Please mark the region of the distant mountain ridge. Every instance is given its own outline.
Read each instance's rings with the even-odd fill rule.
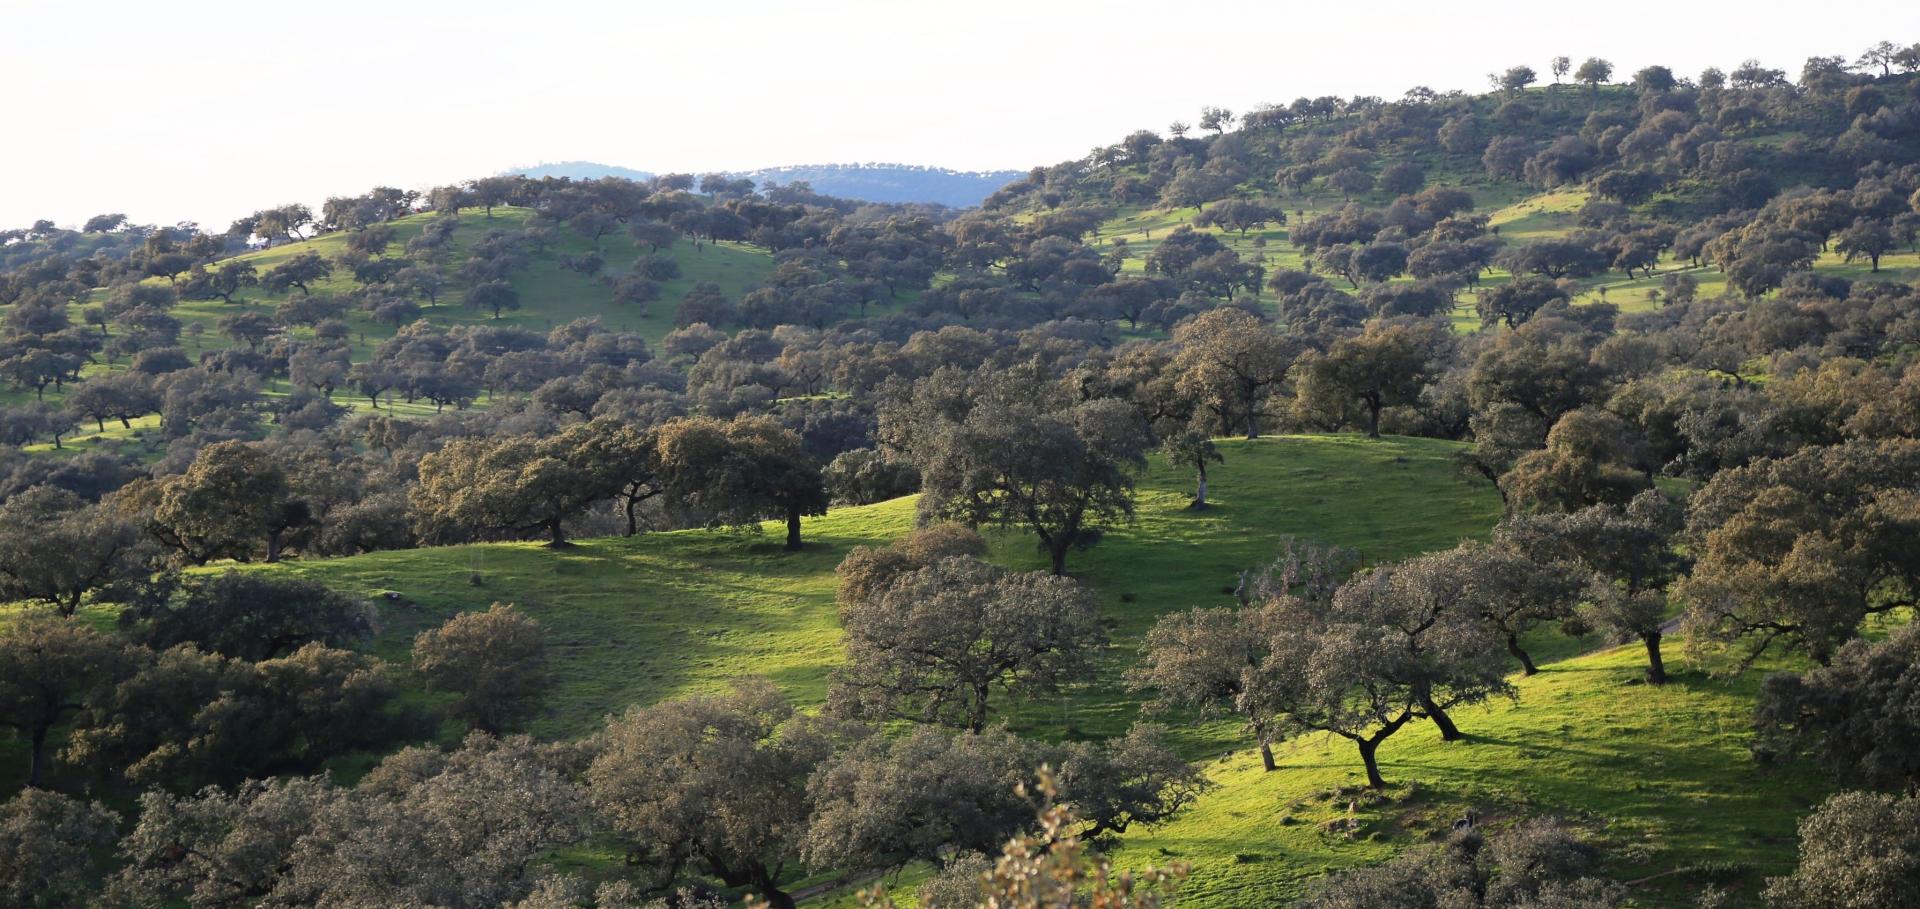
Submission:
[[[757,184],[807,182],[814,191],[827,195],[865,201],[891,203],[934,203],[960,208],[976,206],[996,190],[1027,174],[1021,170],[963,171],[938,167],[889,163],[793,165],[724,173],[730,177],[753,179]],[[614,176],[643,181],[655,175],[650,172],[587,161],[563,161],[513,169],[510,173],[533,177],[561,177],[587,179]]]

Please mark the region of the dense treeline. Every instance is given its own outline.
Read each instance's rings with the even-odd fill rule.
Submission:
[[[1498,74],[1494,93],[1298,101],[1137,134],[1009,186],[979,211],[860,204],[722,177],[578,181],[494,177],[420,193],[393,190],[258,211],[221,234],[100,217],[71,232],[45,223],[0,237],[0,371],[19,401],[0,409],[0,598],[32,604],[0,627],[0,705],[29,748],[28,789],[5,806],[4,892],[51,905],[92,898],[131,905],[625,906],[699,880],[791,907],[797,872],[938,867],[926,900],[970,904],[988,854],[1035,828],[1034,805],[1014,791],[1042,764],[1067,813],[1042,815],[1066,843],[1165,821],[1209,785],[1146,724],[1101,744],[1037,742],[1001,725],[1008,704],[1079,684],[1113,656],[1095,597],[1070,574],[1073,556],[1134,515],[1134,483],[1153,452],[1194,475],[1193,509],[1207,508],[1208,470],[1232,470],[1210,439],[1294,431],[1393,433],[1460,441],[1460,470],[1496,487],[1508,513],[1488,540],[1360,570],[1354,554],[1302,539],[1240,578],[1235,606],[1166,611],[1127,678],[1154,709],[1235,715],[1272,770],[1274,743],[1304,733],[1351,740],[1370,789],[1387,789],[1377,748],[1412,723],[1460,738],[1459,708],[1516,695],[1534,629],[1594,630],[1645,649],[1649,684],[1670,678],[1662,643],[1677,615],[1693,666],[1734,673],[1784,651],[1814,668],[1766,680],[1756,719],[1760,758],[1810,757],[1847,784],[1898,791],[1915,785],[1914,634],[1863,638],[1869,617],[1910,614],[1920,589],[1920,288],[1874,276],[1920,229],[1920,51],[1879,45],[1857,62],[1810,59],[1795,83],[1755,63],[1686,80],[1657,65],[1616,86],[1606,60],[1555,61],[1549,90],[1524,66]],[[406,668],[365,655],[375,611],[319,585],[201,567],[456,543],[778,523],[799,550],[806,516],[919,491],[920,531],[840,565],[846,660],[816,716],[764,683],[632,709],[579,743],[521,736],[549,683],[541,628],[504,604],[421,634]],[[1619,905],[1579,837],[1543,821],[1487,838],[1469,829],[1442,847],[1334,880],[1310,905],[1361,906],[1388,892],[1456,906]],[[1832,892],[1901,893],[1912,867],[1849,883],[1851,848],[1912,857],[1911,796],[1841,794],[1805,822],[1800,870],[1768,891],[1778,905],[1843,905]],[[545,257],[596,282],[610,308],[672,306],[674,329],[657,342],[583,318],[537,333],[500,318],[536,306],[515,279]],[[1476,189],[1587,189],[1573,232],[1512,243],[1477,208]],[[712,244],[748,244],[770,257],[769,278],[735,298],[706,282],[669,302],[662,288]],[[546,855],[595,836],[622,843],[639,883],[600,888],[548,874]],[[1200,210],[1141,255],[1099,236],[1119,212],[1149,205]],[[145,445],[66,456],[29,447],[158,416]],[[1650,307],[1572,302],[1587,278],[1664,275]],[[1051,571],[1017,573],[986,562],[982,526],[1032,535]],[[221,345],[187,356],[181,300],[222,301]],[[1308,270],[1278,268],[1231,237],[1282,223]],[[145,793],[130,816],[43,789],[53,770],[109,793]],[[232,253],[339,234],[337,256],[302,247],[263,271]],[[323,772],[343,756],[387,755],[353,786]],[[1812,267],[1827,249],[1870,269],[1854,281]],[[471,730],[458,749],[422,746],[442,720]],[[396,329],[356,357],[353,319]],[[622,233],[641,254],[612,268],[603,241]],[[120,616],[110,631],[75,616],[95,603]],[[405,672],[434,695],[429,707],[398,694]],[[449,326],[435,311],[458,304],[487,317]],[[1342,199],[1311,218],[1279,199]],[[1449,318],[1466,302],[1481,330],[1459,332]],[[1700,292],[1707,266],[1725,276],[1724,295]]]

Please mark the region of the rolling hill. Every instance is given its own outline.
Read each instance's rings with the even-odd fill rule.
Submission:
[[[1639,649],[1543,633],[1534,643],[1544,672],[1518,682],[1520,697],[1458,715],[1468,741],[1444,744],[1427,725],[1408,729],[1381,749],[1390,790],[1380,797],[1362,793],[1358,763],[1345,740],[1300,739],[1280,749],[1281,770],[1267,775],[1233,723],[1174,721],[1177,742],[1220,784],[1174,823],[1125,835],[1114,854],[1122,867],[1181,861],[1193,866],[1182,905],[1233,908],[1297,893],[1328,869],[1369,862],[1441,834],[1468,808],[1496,823],[1525,813],[1562,815],[1606,843],[1613,877],[1648,880],[1639,897],[1649,905],[1670,905],[1712,880],[1744,888],[1791,865],[1794,820],[1825,793],[1826,784],[1800,768],[1760,770],[1748,754],[1750,703],[1759,675],[1724,682],[1681,667],[1674,684],[1658,689],[1641,684]],[[840,652],[832,569],[851,546],[880,544],[912,528],[913,499],[901,499],[808,520],[806,551],[782,554],[777,535],[690,531],[590,540],[558,553],[533,544],[488,544],[391,552],[250,568],[309,578],[386,602],[376,653],[403,665],[413,633],[493,601],[514,602],[548,627],[559,685],[537,730],[556,737],[583,734],[623,706],[720,688],[744,673],[769,677],[803,704],[818,704]],[[1046,738],[1081,739],[1115,734],[1139,717],[1139,702],[1118,683],[1132,648],[1157,615],[1191,606],[1225,604],[1238,572],[1270,558],[1282,536],[1293,535],[1357,548],[1368,562],[1397,559],[1484,534],[1500,516],[1493,490],[1459,476],[1450,459],[1453,443],[1406,438],[1290,436],[1220,442],[1227,461],[1213,472],[1214,508],[1198,513],[1184,509],[1190,476],[1157,460],[1143,481],[1139,519],[1072,561],[1074,574],[1098,592],[1117,644],[1097,682],[1003,715],[1017,730]],[[996,535],[993,559],[1025,570],[1045,567],[1027,536]],[[590,852],[571,858],[594,868],[613,859]],[[821,898],[842,903],[848,892],[827,888]]]
[[[1419,165],[1421,185],[1462,190],[1474,203],[1453,228],[1495,245],[1574,237],[1639,220],[1695,228],[1724,187],[1687,174],[1630,206],[1595,196],[1596,181],[1490,176],[1476,153],[1355,127],[1368,146],[1356,165],[1292,181],[1275,172],[1357,153],[1332,110],[1268,128],[1167,141],[1180,157],[1159,170],[1148,154],[982,175],[888,165],[788,167],[733,174],[852,199],[986,206],[950,222],[926,210],[786,205],[750,194],[680,195],[660,221],[678,272],[646,307],[616,303],[610,281],[566,266],[594,251],[605,277],[629,271],[646,252],[610,215],[568,198],[626,185],[522,184],[488,211],[456,190],[449,267],[496,233],[521,232],[525,265],[505,273],[521,304],[498,318],[458,303],[473,282],[455,278],[421,316],[436,325],[502,325],[543,333],[581,318],[642,336],[651,349],[621,361],[631,368],[660,348],[689,289],[710,282],[732,301],[782,299],[789,309],[718,308],[722,330],[768,329],[697,347],[736,358],[682,354],[635,391],[658,392],[681,413],[732,415],[728,403],[680,393],[703,381],[761,393],[739,412],[786,410],[798,435],[817,403],[833,453],[876,446],[879,400],[940,368],[1005,369],[1017,358],[1110,376],[1108,354],[1125,341],[1166,339],[1174,319],[1135,325],[1083,301],[1119,279],[1147,276],[1149,258],[1182,228],[1201,231],[1269,277],[1283,270],[1330,273],[1326,251],[1401,244],[1413,194],[1375,186],[1372,172]],[[1634,884],[1635,905],[1684,905],[1709,882],[1746,895],[1793,863],[1794,825],[1833,785],[1800,763],[1757,764],[1751,751],[1754,698],[1764,672],[1800,666],[1778,657],[1735,679],[1710,676],[1672,649],[1674,683],[1645,685],[1638,649],[1540,631],[1528,644],[1545,671],[1515,681],[1520,696],[1458,713],[1467,740],[1446,744],[1426,725],[1411,726],[1381,748],[1388,789],[1364,791],[1358,762],[1344,739],[1302,737],[1280,748],[1280,769],[1264,774],[1236,723],[1187,715],[1164,716],[1176,746],[1219,784],[1177,819],[1106,842],[1122,868],[1181,861],[1194,869],[1180,902],[1197,909],[1233,909],[1295,897],[1326,871],[1372,862],[1441,837],[1469,810],[1496,827],[1523,816],[1560,816],[1604,847],[1607,876]],[[591,734],[610,713],[763,675],[809,710],[822,704],[842,649],[834,568],[853,547],[886,543],[914,526],[912,497],[835,510],[805,523],[805,550],[783,553],[777,533],[688,530],[583,540],[565,550],[518,542],[429,547],[231,567],[319,581],[380,604],[380,632],[369,648],[405,676],[415,634],[493,602],[514,603],[546,627],[557,685],[533,732],[554,740]],[[1143,715],[1122,677],[1156,618],[1188,607],[1228,604],[1239,573],[1271,558],[1289,535],[1347,546],[1375,565],[1485,536],[1504,512],[1496,491],[1458,470],[1462,441],[1317,433],[1215,441],[1226,461],[1212,472],[1212,509],[1186,509],[1190,475],[1156,456],[1139,486],[1138,517],[1068,563],[1098,597],[1114,642],[1092,681],[1037,702],[996,704],[996,719],[1033,738],[1079,741],[1117,736]],[[1582,96],[1540,88],[1452,101],[1547,152],[1590,122],[1626,133],[1635,95],[1615,85]],[[1662,247],[1656,270],[1638,276],[1603,261],[1554,286],[1577,302],[1646,313],[1664,306],[1668,275],[1691,275],[1704,299],[1732,292],[1727,274]],[[1753,154],[1789,202],[1843,185],[1788,125],[1743,124],[1730,117],[1717,154]],[[167,453],[158,415],[91,423],[60,450],[35,440],[21,460],[104,448],[152,465]],[[203,356],[233,345],[219,325],[239,312],[264,317],[293,296],[250,288],[233,302],[185,301],[168,311],[185,323],[184,354]],[[1871,266],[1808,238],[1797,278],[1920,281],[1920,253],[1910,235]],[[1201,298],[1195,309],[1230,303],[1265,311],[1278,333],[1302,329],[1259,278],[1218,287],[1161,267],[1154,276]],[[1472,295],[1517,279],[1490,259],[1439,279],[1456,331],[1482,331]],[[337,258],[356,234],[346,228],[212,263],[269,269],[307,252]],[[1371,235],[1310,254],[1303,225],[1349,208],[1379,217]],[[398,330],[355,305],[344,314],[346,353],[361,363]],[[1208,225],[1202,216],[1227,202],[1255,202],[1286,214],[1244,231]],[[110,288],[79,293],[74,329],[112,339],[125,327],[104,317]],[[645,179],[645,173],[575,160],[517,171],[535,177]],[[1029,571],[1047,565],[1028,535],[993,534],[992,560]],[[312,291],[379,305],[395,290],[357,283],[342,267]],[[560,857],[593,875],[622,874],[619,854],[594,842]],[[1206,192],[1181,198],[1174,175],[1203,175],[1218,158],[1243,158]],[[817,904],[851,904],[845,881],[789,875]],[[56,405],[79,383],[129,365],[95,357],[45,399]],[[490,385],[471,424],[486,433],[525,412],[494,404]],[[443,539],[497,539],[494,528],[429,539],[401,507],[402,546]],[[384,221],[401,247],[441,215],[421,212]],[[1646,373],[1710,374],[1717,368],[1673,357],[1645,365]],[[355,431],[330,438],[344,461],[378,449]],[[1778,367],[1785,345],[1736,351],[1760,372]],[[817,319],[799,306],[815,291],[850,293]],[[1873,349],[1892,377],[1907,355],[1899,337]],[[1527,335],[1498,327],[1464,345],[1470,353]],[[18,380],[0,402],[26,412],[39,396]],[[1332,298],[1365,293],[1364,276],[1320,286]],[[307,343],[316,329],[282,324],[261,333]],[[382,477],[404,505],[411,462]],[[384,413],[422,419],[436,408],[402,399]],[[538,413],[552,427],[596,410],[589,406]],[[1411,430],[1463,438],[1481,430],[1462,415],[1456,427]],[[268,396],[291,393],[290,367],[264,380]],[[1764,404],[1765,383],[1734,375],[1739,393]],[[0,767],[18,768],[17,741],[0,740]],[[374,757],[362,754],[331,768],[350,779]],[[334,401],[359,411],[366,401],[329,385]],[[834,367],[872,356],[875,377]],[[917,868],[891,881],[901,895],[925,872]],[[1334,191],[1335,176],[1364,169],[1349,191]],[[1343,425],[1290,411],[1298,427]],[[1484,406],[1455,380],[1463,411]],[[787,369],[811,370],[811,385],[788,382]],[[406,697],[431,703],[442,696],[414,686]],[[1369,286],[1414,282],[1383,271]],[[294,434],[256,425],[248,438]],[[904,270],[906,291],[881,295]],[[1676,490],[1700,476],[1659,478]],[[1072,353],[1047,362],[1051,341]],[[1886,210],[1908,203],[1905,183]],[[1464,358],[1447,375],[1471,375]]]

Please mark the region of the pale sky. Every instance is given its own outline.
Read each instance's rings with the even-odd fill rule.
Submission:
[[[970,169],[1023,168],[1077,157],[1136,128],[1160,129],[1210,103],[1241,111],[1259,102],[1322,94],[1398,96],[1413,84],[1483,91],[1487,71],[1525,62],[1544,74],[1553,55],[1607,57],[1622,75],[1654,62],[1687,74],[1753,57],[1795,75],[1810,54],[1854,55],[1876,40],[1920,41],[1920,7],[1911,0],[1850,0],[1840,12],[1771,0],[1553,2],[1137,2],[1133,0],[821,0],[817,2],[497,0],[0,0],[0,228],[48,217],[67,226],[109,210],[152,224],[196,219],[213,230],[258,207],[361,192],[379,183],[417,189],[540,162],[585,159],[658,172],[732,170],[789,164],[887,160]]]

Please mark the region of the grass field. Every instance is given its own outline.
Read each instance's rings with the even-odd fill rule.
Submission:
[[[1307,738],[1280,749],[1278,771],[1264,774],[1253,754],[1243,751],[1213,764],[1211,775],[1221,786],[1169,826],[1128,836],[1115,858],[1124,868],[1180,860],[1195,866],[1179,903],[1188,908],[1261,905],[1305,890],[1312,878],[1331,869],[1379,860],[1397,849],[1441,838],[1469,807],[1495,828],[1520,816],[1556,815],[1587,831],[1606,846],[1605,872],[1621,880],[1651,879],[1635,891],[1641,905],[1679,905],[1712,880],[1751,894],[1760,877],[1790,869],[1796,819],[1827,793],[1818,775],[1797,767],[1769,770],[1756,766],[1747,750],[1756,673],[1726,683],[1688,672],[1657,689],[1640,682],[1645,657],[1630,646],[1547,664],[1539,676],[1517,681],[1521,697],[1457,716],[1468,740],[1445,744],[1429,724],[1411,727],[1388,741],[1380,755],[1391,790],[1381,802],[1357,790],[1364,784],[1352,746],[1343,739]]]
[[[1672,646],[1676,682],[1661,689],[1641,685],[1638,648],[1599,650],[1600,642],[1542,634],[1532,644],[1546,670],[1519,683],[1520,698],[1459,713],[1469,741],[1445,745],[1427,725],[1410,727],[1384,745],[1381,760],[1392,787],[1383,801],[1359,792],[1359,761],[1345,740],[1301,739],[1280,749],[1281,770],[1265,774],[1233,723],[1168,716],[1179,745],[1221,784],[1172,824],[1127,835],[1115,853],[1122,867],[1183,861],[1194,868],[1180,903],[1192,907],[1240,907],[1294,894],[1325,870],[1373,861],[1434,837],[1470,806],[1497,825],[1522,814],[1558,814],[1589,830],[1608,846],[1610,872],[1623,879],[1654,878],[1640,893],[1646,905],[1668,905],[1710,878],[1746,888],[1790,862],[1794,820],[1825,793],[1815,777],[1796,768],[1762,771],[1745,752],[1756,674],[1725,682],[1689,670]],[[741,675],[768,676],[803,704],[818,705],[840,651],[832,570],[851,546],[885,542],[912,527],[913,500],[903,499],[808,520],[805,552],[782,553],[777,535],[692,531],[592,540],[561,552],[530,544],[494,544],[392,552],[249,568],[312,578],[362,595],[398,594],[402,605],[385,605],[375,652],[403,668],[411,636],[453,614],[499,601],[515,602],[547,627],[558,683],[536,732],[549,736],[583,735],[611,711],[720,686]],[[1497,495],[1453,470],[1450,443],[1423,439],[1291,436],[1219,442],[1227,461],[1213,471],[1214,508],[1198,513],[1185,509],[1189,476],[1157,462],[1141,484],[1139,519],[1070,561],[1073,573],[1098,591],[1117,644],[1092,684],[1002,713],[1021,732],[1054,739],[1115,735],[1140,716],[1139,703],[1117,683],[1143,632],[1160,614],[1192,606],[1225,604],[1238,572],[1271,557],[1285,534],[1356,547],[1369,564],[1395,559],[1487,533],[1500,514]],[[1045,561],[1023,534],[997,534],[992,558],[1010,566],[1039,570]],[[617,855],[570,849],[564,861],[604,872],[617,868]],[[0,742],[9,771],[22,762],[18,742]],[[815,902],[848,904],[847,891],[832,891]],[[919,875],[908,871],[895,885],[908,889]]]
[[[824,699],[826,672],[840,655],[832,569],[852,546],[884,542],[912,528],[913,499],[840,510],[805,523],[806,551],[783,554],[778,536],[690,531],[585,541],[559,553],[534,544],[495,544],[377,553],[345,559],[290,562],[260,570],[285,571],[365,595],[395,592],[416,608],[388,609],[378,647],[383,655],[400,660],[412,635],[459,610],[481,608],[494,601],[514,602],[548,625],[558,658],[556,709],[538,728],[547,734],[576,734],[591,728],[608,710],[720,685],[743,674],[767,675],[807,704]],[[1453,443],[1408,438],[1370,442],[1354,436],[1222,440],[1226,463],[1213,470],[1213,507],[1202,513],[1186,510],[1188,475],[1159,465],[1142,482],[1139,518],[1091,550],[1073,555],[1069,568],[1099,592],[1121,646],[1101,683],[1073,691],[1063,702],[1027,706],[1019,724],[1056,736],[1107,735],[1124,729],[1137,707],[1115,684],[1131,644],[1162,612],[1225,602],[1239,572],[1271,558],[1283,534],[1353,546],[1373,562],[1451,545],[1463,537],[1484,534],[1498,518],[1498,499],[1491,487],[1458,477],[1448,457]],[[998,535],[994,559],[1027,570],[1046,564],[1025,534]],[[1209,728],[1200,738],[1211,748],[1222,730]]]
[[[1194,867],[1181,904],[1197,907],[1245,906],[1295,892],[1325,870],[1371,861],[1429,839],[1471,806],[1497,823],[1524,813],[1560,813],[1608,844],[1611,872],[1627,880],[1659,875],[1644,894],[1650,905],[1677,898],[1710,877],[1746,887],[1790,861],[1794,819],[1825,792],[1814,777],[1796,770],[1762,773],[1746,754],[1751,696],[1759,675],[1721,682],[1681,668],[1675,685],[1655,689],[1639,683],[1639,649],[1593,651],[1600,643],[1543,634],[1533,643],[1547,670],[1520,683],[1521,698],[1462,713],[1471,741],[1445,745],[1426,725],[1409,728],[1382,748],[1385,771],[1396,786],[1385,803],[1357,795],[1359,764],[1345,740],[1304,739],[1281,750],[1282,770],[1264,775],[1233,724],[1170,717],[1189,756],[1207,761],[1219,787],[1173,825],[1128,835],[1116,856],[1124,867],[1180,860]],[[771,677],[801,702],[818,704],[839,651],[831,569],[850,546],[887,540],[911,527],[911,499],[835,512],[807,523],[808,550],[795,556],[779,552],[777,537],[690,532],[587,541],[565,553],[528,545],[471,546],[288,564],[275,568],[366,593],[395,591],[419,607],[390,610],[378,650],[399,661],[412,634],[453,612],[500,600],[516,602],[548,625],[561,684],[541,733],[578,735],[621,706],[714,688],[745,672]],[[1010,713],[1015,728],[1049,739],[1116,734],[1139,716],[1138,702],[1116,684],[1140,635],[1160,613],[1226,602],[1237,572],[1270,557],[1284,534],[1358,547],[1368,562],[1391,560],[1485,533],[1499,517],[1493,490],[1458,477],[1447,458],[1454,446],[1429,440],[1315,436],[1221,441],[1227,462],[1214,472],[1215,507],[1199,514],[1184,509],[1188,476],[1158,464],[1143,482],[1139,520],[1072,561],[1073,572],[1099,592],[1118,644],[1096,683]],[[1033,570],[1045,564],[1025,536],[1007,533],[996,539],[995,560]]]

